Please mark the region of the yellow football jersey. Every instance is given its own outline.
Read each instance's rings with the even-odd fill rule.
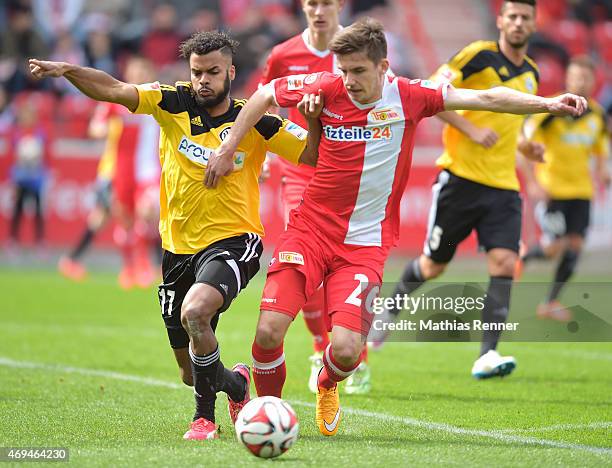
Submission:
[[[544,157],[545,163],[536,165],[536,175],[539,182],[553,199],[591,199],[594,192],[589,162],[591,156],[607,158],[609,154],[609,138],[603,109],[594,100],[589,100],[589,108],[582,116],[575,118],[570,116],[566,117],[558,117],[546,114],[531,116],[526,123],[526,132],[532,140],[543,143],[546,148]]]
[[[440,167],[448,169],[456,175],[484,185],[502,189],[519,190],[515,164],[518,136],[524,121],[524,116],[480,111],[458,111],[461,115],[470,121],[474,126],[493,129],[499,136],[497,143],[489,149],[475,143],[454,127],[446,124],[443,135],[445,151],[435,163]],[[531,94],[536,94],[539,80],[538,68],[528,56],[521,66],[517,66],[504,56],[496,42],[488,41],[477,41],[464,48],[447,63],[439,68],[432,77],[433,80],[449,82],[455,87],[482,90],[499,86],[503,86]]]
[[[264,234],[259,212],[259,190],[258,179],[267,150],[273,152],[296,164],[306,145],[307,132],[296,124],[274,115],[266,114],[248,133],[240,143],[234,158],[234,172],[222,179],[216,189],[209,189],[204,184],[204,176],[208,158],[226,136],[246,101],[232,99],[229,110],[223,115],[212,117],[195,103],[189,82],[177,82],[175,86],[161,85],[157,82],[138,86],[139,103],[135,113],[151,114],[160,125],[160,157],[161,169],[160,192],[160,222],[159,226],[163,248],[177,254],[193,254],[220,240],[246,233]]]

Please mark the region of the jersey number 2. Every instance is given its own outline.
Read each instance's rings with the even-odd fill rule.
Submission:
[[[362,306],[362,300],[360,297],[363,291],[367,289],[369,284],[369,280],[366,275],[357,273],[354,277],[354,281],[358,281],[358,285],[348,297],[345,301],[345,303],[353,305],[360,307]],[[368,313],[372,313],[372,308],[374,300],[378,295],[380,288],[379,286],[375,286],[370,290],[365,299],[366,300],[365,307]]]

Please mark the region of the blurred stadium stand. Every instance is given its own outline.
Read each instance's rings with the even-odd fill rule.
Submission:
[[[236,60],[238,75],[232,92],[235,97],[248,97],[256,87],[263,62],[271,47],[305,28],[298,0],[176,0],[163,2],[152,0],[5,0],[0,3],[0,227],[0,242],[6,238],[12,196],[9,174],[12,159],[10,139],[16,108],[26,99],[33,97],[37,110],[38,123],[45,127],[52,139],[49,161],[51,176],[47,189],[47,215],[52,221],[49,231],[49,242],[63,244],[67,234],[80,226],[92,198],[89,193],[101,144],[87,139],[87,126],[95,104],[61,83],[50,80],[34,81],[27,72],[26,58],[33,57],[72,61],[101,68],[121,78],[126,58],[134,54],[148,56],[155,62],[161,83],[188,79],[188,70],[177,49],[180,42],[196,30],[217,28],[228,29],[242,44]],[[396,73],[414,77],[425,77],[467,43],[477,39],[496,39],[495,16],[503,0],[385,0],[369,1],[348,0],[341,21],[347,24],[364,13],[379,18],[388,30],[390,63]],[[541,94],[549,95],[562,89],[565,64],[572,55],[588,53],[600,62],[597,96],[608,111],[612,110],[612,7],[607,0],[538,0],[538,34],[534,39],[531,53],[539,64],[541,73]],[[413,226],[421,229],[426,222],[430,181],[434,174],[433,161],[439,152],[441,123],[436,119],[428,119],[418,130],[415,166],[404,214],[420,218]],[[265,199],[274,200],[274,183],[262,191]],[[418,232],[409,243],[411,248],[419,248],[422,236]],[[275,218],[272,208],[267,220]]]

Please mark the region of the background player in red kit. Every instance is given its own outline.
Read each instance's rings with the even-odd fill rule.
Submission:
[[[319,119],[323,129],[315,174],[305,191],[303,203],[292,214],[287,231],[279,240],[268,274],[260,308],[260,316],[252,349],[254,365],[253,373],[258,395],[281,395],[286,374],[283,341],[289,326],[299,310],[320,283],[325,281],[327,309],[333,326],[330,346],[326,349],[318,381],[316,420],[321,434],[329,436],[337,434],[340,418],[337,383],[347,378],[358,366],[362,348],[370,328],[372,317],[368,310],[382,280],[384,262],[399,233],[399,209],[401,197],[407,183],[416,126],[421,119],[445,110],[471,109],[522,114],[544,112],[579,115],[586,109],[586,100],[569,93],[552,99],[529,95],[503,87],[480,91],[454,88],[447,84],[385,76],[388,66],[386,43],[382,24],[367,18],[336,33],[329,46],[337,56],[341,76],[324,73],[291,76],[279,79],[257,91],[245,106],[230,133],[216,151],[206,171],[205,183],[215,187],[220,178],[231,171],[233,154],[239,142],[271,104],[289,108],[299,103],[305,95],[314,93],[325,100]]]
[[[340,12],[345,4],[345,0],[302,0],[302,7],[308,26],[303,32],[274,47],[268,58],[260,83],[264,85],[277,78],[302,73],[328,72],[339,73],[335,56],[328,48],[328,44],[335,33],[342,28],[339,23]],[[314,354],[310,357],[311,369],[308,385],[311,392],[317,393],[317,376],[322,364],[323,353],[329,343],[327,324],[324,318],[324,288],[320,287],[315,291],[301,309],[308,329],[313,337]],[[290,211],[297,207],[301,201],[303,192],[314,173],[314,167],[302,164],[296,166],[279,159],[282,180],[281,195],[285,226],[288,224]],[[364,347],[364,354],[362,362],[357,370],[345,383],[345,393],[367,393],[370,389],[370,372],[365,361],[368,347]],[[296,108],[289,108],[289,119],[305,128],[305,119]]]

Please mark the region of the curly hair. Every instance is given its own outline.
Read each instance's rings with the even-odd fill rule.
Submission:
[[[189,39],[180,44],[180,56],[188,60],[192,53],[199,55],[204,55],[217,50],[226,55],[234,56],[239,45],[239,42],[232,39],[227,33],[219,31],[202,31],[194,33]]]

